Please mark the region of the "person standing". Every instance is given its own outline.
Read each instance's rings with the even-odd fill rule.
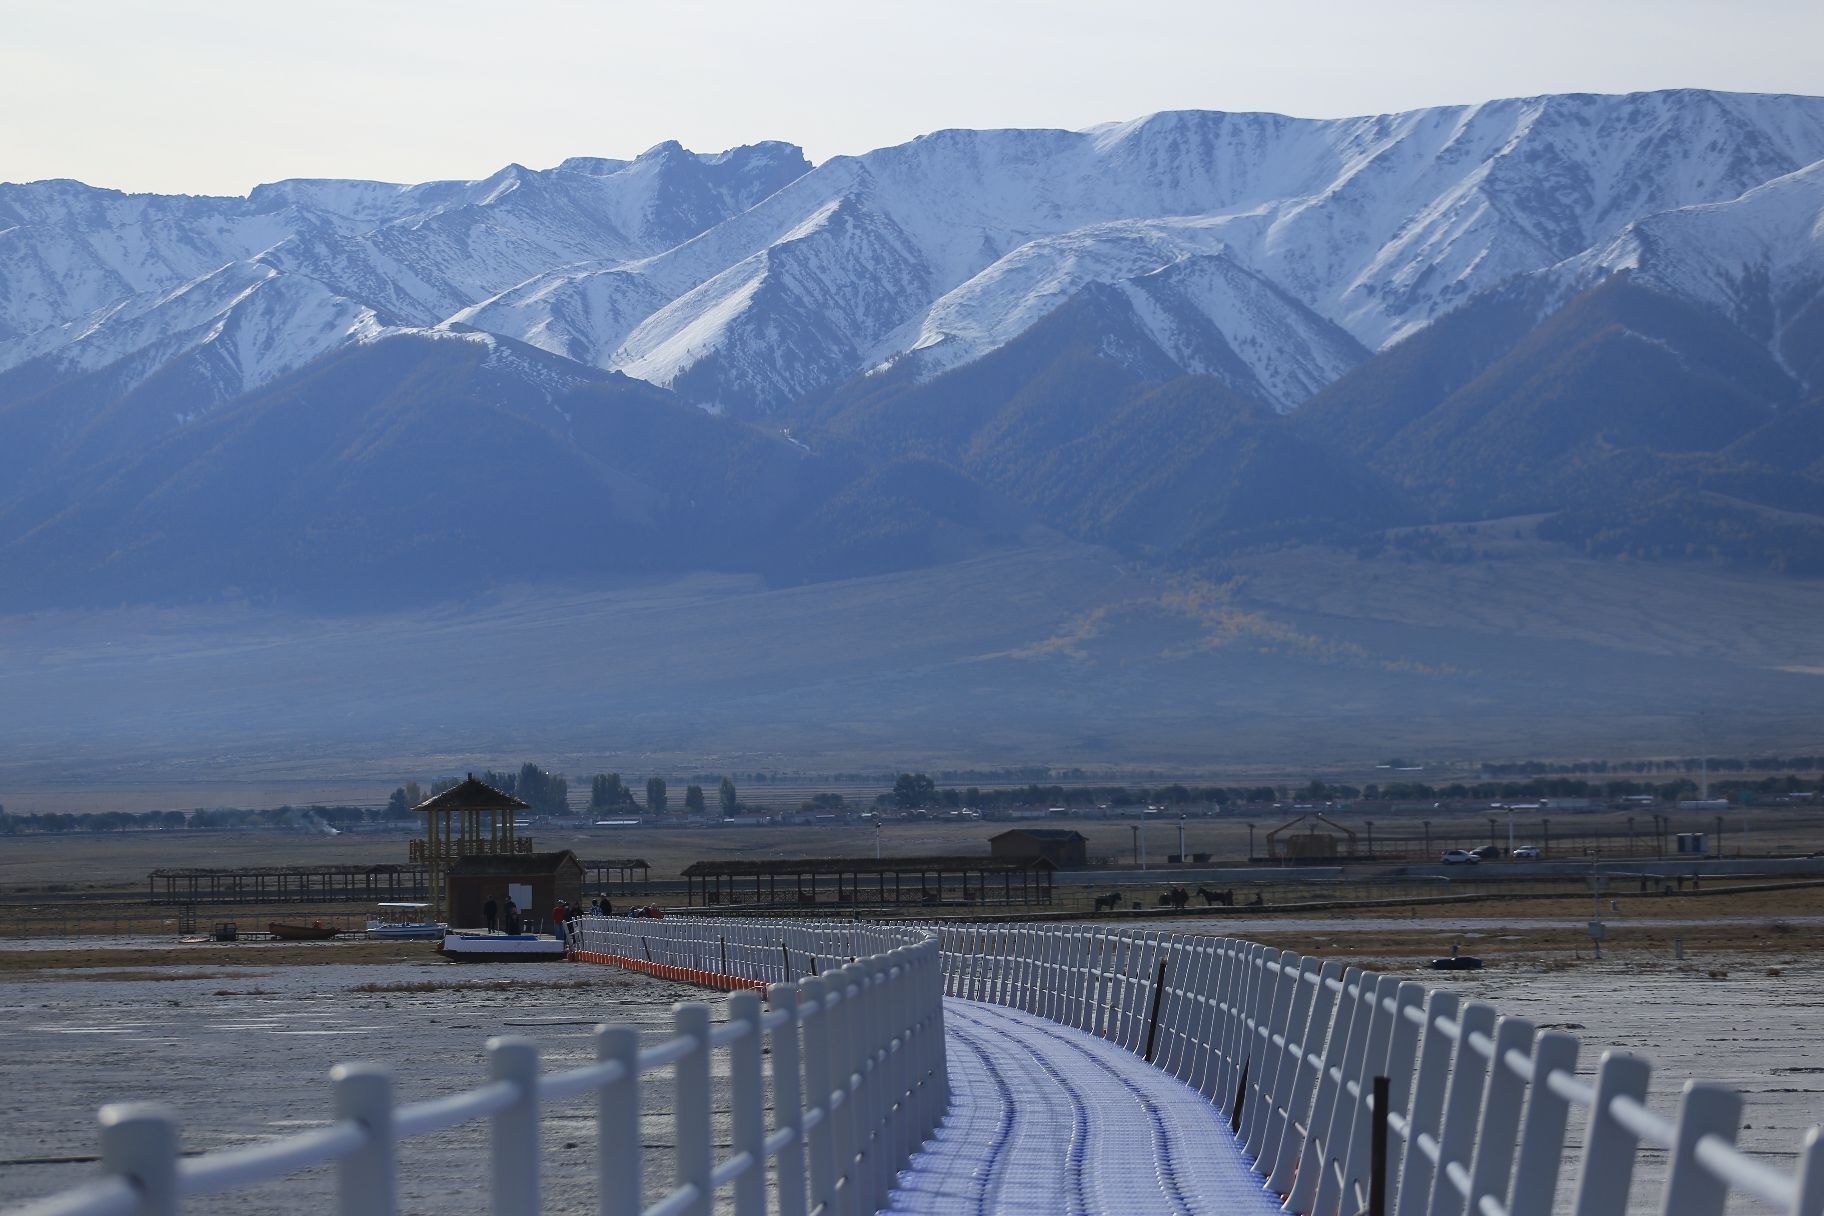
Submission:
[[[499,906],[495,900],[490,896],[483,905],[483,912],[486,930],[491,933],[496,931],[499,913]]]
[[[515,901],[509,896],[506,903],[505,914],[505,931],[510,935],[517,935],[520,931],[520,911]]]
[[[566,924],[567,910],[564,902],[560,899],[555,904],[551,914],[553,933],[560,943],[565,942],[567,938]]]

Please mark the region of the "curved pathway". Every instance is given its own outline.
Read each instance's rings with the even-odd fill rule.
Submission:
[[[999,1213],[1069,1216],[1220,1213],[1224,1216],[1267,1216],[1280,1206],[1246,1162],[1223,1114],[1195,1091],[1106,1040],[1017,1010],[953,998],[945,1002],[952,1106],[935,1136],[901,1173],[888,1212],[978,1216]]]

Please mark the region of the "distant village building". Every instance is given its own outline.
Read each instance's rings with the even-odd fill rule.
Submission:
[[[1028,859],[1043,859],[1060,868],[1082,867],[1087,865],[1087,837],[1075,830],[1023,828],[1004,831],[990,838],[991,856],[997,859],[1017,860]]]
[[[484,904],[491,899],[503,911],[509,898],[513,898],[520,910],[527,932],[549,932],[551,911],[559,899],[573,906],[582,903],[584,866],[570,849],[551,852],[504,855],[475,855],[463,857],[450,866],[447,875],[448,921],[452,927],[479,928],[485,924]]]

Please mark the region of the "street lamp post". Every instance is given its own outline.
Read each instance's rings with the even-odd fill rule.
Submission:
[[[1185,813],[1181,811],[1178,820],[1178,854],[1181,865],[1188,859],[1185,849],[1185,841],[1186,819]]]

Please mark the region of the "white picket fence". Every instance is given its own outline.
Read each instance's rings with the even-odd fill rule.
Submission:
[[[489,1041],[489,1083],[459,1095],[397,1107],[385,1069],[345,1064],[331,1073],[337,1121],[325,1128],[244,1149],[179,1160],[176,1123],[165,1109],[130,1104],[102,1110],[102,1179],[23,1209],[18,1216],[167,1216],[184,1198],[233,1190],[319,1164],[338,1165],[340,1212],[356,1216],[395,1211],[394,1171],[399,1142],[476,1119],[492,1121],[492,1211],[512,1216],[537,1212],[540,1104],[593,1096],[598,1104],[599,1212],[627,1216],[640,1211],[639,1077],[671,1067],[675,1098],[675,1184],[646,1216],[699,1216],[726,1187],[736,1215],[871,1212],[887,1200],[895,1174],[940,1120],[948,1103],[941,1004],[945,996],[1004,1004],[1114,1041],[1197,1090],[1226,1112],[1266,1185],[1298,1216],[1548,1216],[1624,1216],[1635,1197],[1635,1163],[1644,1146],[1666,1150],[1670,1166],[1656,1208],[1666,1216],[1719,1216],[1735,1195],[1791,1216],[1824,1216],[1824,1136],[1807,1133],[1793,1174],[1766,1166],[1735,1146],[1743,1098],[1724,1086],[1688,1082],[1671,1118],[1645,1105],[1650,1065],[1639,1057],[1605,1052],[1588,1082],[1578,1077],[1579,1040],[1424,984],[1228,938],[1083,926],[874,926],[858,923],[586,918],[577,944],[592,955],[768,985],[769,1010],[752,991],[730,996],[726,1023],[712,1028],[708,1005],[678,1004],[672,1039],[641,1051],[633,1028],[606,1026],[596,1032],[597,1064],[541,1076],[536,1046],[522,1038]],[[713,1160],[710,1054],[728,1051],[732,1152]],[[765,1128],[762,1040],[770,1047],[773,1127]],[[1567,1174],[1567,1133],[1581,1119],[1582,1157]]]
[[[1689,1082],[1670,1119],[1644,1105],[1651,1064],[1636,1056],[1605,1052],[1590,1084],[1576,1076],[1579,1040],[1424,984],[1228,938],[1082,927],[975,926],[939,928],[947,995],[1011,1006],[1113,1040],[1198,1090],[1226,1111],[1267,1186],[1300,1216],[1352,1216],[1365,1210],[1405,1216],[1623,1216],[1630,1206],[1637,1155],[1644,1145],[1669,1152],[1669,1170],[1657,1208],[1666,1216],[1717,1216],[1736,1193],[1793,1216],[1824,1215],[1824,1138],[1815,1126],[1804,1138],[1795,1175],[1772,1169],[1735,1146],[1744,1099],[1726,1086]],[[1584,1147],[1574,1179],[1559,1187],[1573,1107],[1584,1113]],[[1376,1154],[1375,1079],[1385,1077],[1384,1152]]]
[[[756,991],[731,993],[725,1022],[713,1026],[710,1006],[694,1002],[675,1005],[672,1037],[642,1050],[635,1027],[604,1025],[595,1031],[596,1063],[566,1072],[542,1073],[537,1046],[530,1039],[503,1036],[487,1042],[488,1083],[453,1096],[396,1106],[390,1070],[372,1065],[340,1065],[330,1072],[335,1121],[325,1127],[241,1149],[180,1158],[178,1121],[168,1107],[122,1103],[101,1110],[101,1179],[21,1208],[16,1216],[175,1216],[185,1199],[236,1191],[324,1164],[337,1167],[338,1211],[346,1216],[389,1216],[397,1210],[396,1164],[402,1141],[486,1118],[491,1128],[491,1210],[498,1216],[532,1216],[540,1211],[540,1109],[549,1104],[594,1098],[597,1115],[598,1211],[604,1216],[631,1216],[642,1211],[640,1077],[658,1070],[672,1070],[675,1183],[645,1216],[707,1216],[718,1194],[728,1195],[737,1216],[864,1213],[882,1205],[897,1172],[940,1120],[947,1106],[941,979],[935,936],[919,929],[767,924],[765,959],[738,950],[732,961],[758,980],[798,974],[769,984],[765,1010]],[[582,932],[586,948],[638,958],[653,947],[671,959],[697,958],[724,935],[686,920],[637,921],[596,918]],[[712,1052],[727,1052],[731,1152],[717,1162],[711,1098]],[[764,1115],[769,1086],[774,1113],[770,1131]]]

